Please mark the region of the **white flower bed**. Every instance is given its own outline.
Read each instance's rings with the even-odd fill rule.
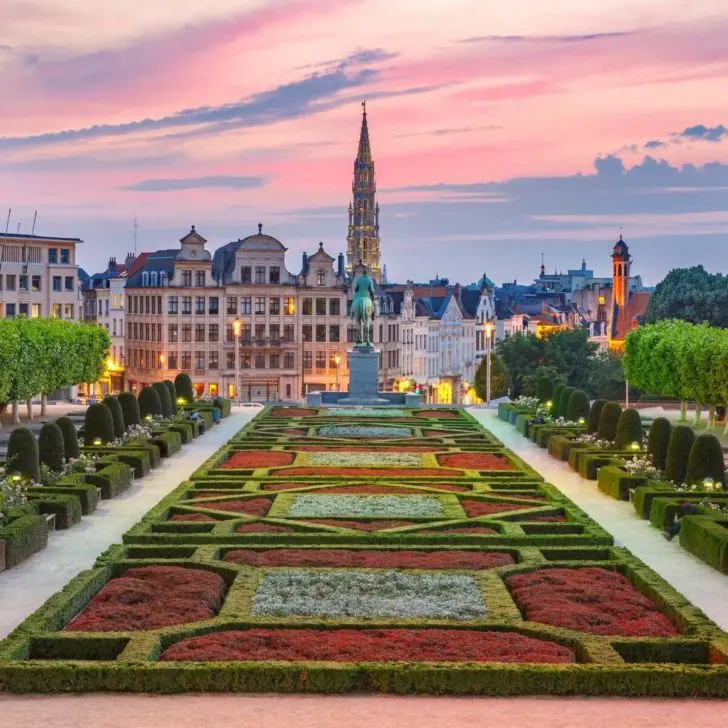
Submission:
[[[260,583],[252,602],[252,614],[281,617],[290,616],[358,617],[363,618],[391,617],[412,618],[437,618],[466,620],[485,616],[486,610],[474,578],[463,575],[450,575],[410,574],[392,570],[368,572],[346,570],[328,571],[294,570],[267,574]]]
[[[363,439],[370,438],[389,438],[410,437],[413,433],[412,429],[408,427],[385,427],[362,425],[363,426],[349,425],[332,425],[321,427],[317,430],[317,436],[322,437],[338,437],[359,438]]]
[[[442,502],[435,496],[403,495],[343,495],[297,495],[288,512],[288,517],[437,517],[443,514]]]
[[[420,467],[422,463],[421,453],[380,453],[373,451],[364,453],[356,452],[318,452],[308,453],[308,463],[312,466],[358,467],[376,466],[381,467]]]
[[[403,417],[405,414],[403,410],[397,409],[362,407],[344,407],[340,408],[330,408],[324,416],[348,417]]]

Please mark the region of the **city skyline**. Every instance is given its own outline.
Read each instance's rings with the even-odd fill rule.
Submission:
[[[160,2],[127,2],[123,10],[79,0],[6,1],[0,37],[0,91],[13,101],[0,121],[0,206],[13,209],[9,232],[29,233],[38,209],[37,234],[81,237],[80,262],[91,273],[134,248],[134,216],[138,219],[138,252],[174,246],[193,223],[210,242],[210,250],[255,232],[258,221],[289,248],[289,266],[321,241],[332,256],[346,251],[347,214],[362,102],[366,98],[381,214],[381,252],[391,280],[428,280],[437,274],[467,283],[484,273],[497,282],[536,278],[544,251],[547,272],[577,267],[583,257],[598,275],[609,275],[609,249],[622,230],[645,283],[654,285],[673,267],[701,263],[714,272],[728,267],[728,130],[721,85],[728,69],[728,11],[718,2],[597,1],[587,12],[564,0],[540,9],[523,0],[501,7],[484,2],[418,3],[416,12],[374,0],[259,2],[212,1],[176,7],[172,18]],[[94,23],[80,22],[93,9]]]

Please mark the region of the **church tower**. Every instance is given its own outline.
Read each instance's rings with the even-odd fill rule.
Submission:
[[[627,245],[620,234],[618,242],[614,246],[612,255],[613,269],[613,297],[615,305],[624,308],[627,302],[629,294],[630,267],[631,259]]]
[[[352,188],[352,201],[348,207],[349,219],[347,241],[347,273],[352,276],[354,269],[360,262],[368,267],[371,275],[377,282],[381,282],[380,242],[379,231],[379,206],[376,200],[376,187],[374,163],[372,157],[367,120],[366,102],[362,102],[363,112],[358,151],[354,165],[354,172]]]

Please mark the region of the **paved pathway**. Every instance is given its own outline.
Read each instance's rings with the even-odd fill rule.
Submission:
[[[601,492],[594,481],[587,481],[571,470],[569,466],[552,458],[548,453],[517,432],[515,428],[499,419],[495,410],[475,409],[469,410],[477,419],[509,448],[514,451],[582,509],[595,521],[615,537],[615,544],[627,548],[724,629],[728,630],[728,576],[721,574],[681,548],[676,540],[670,543],[647,521],[639,518],[630,503],[615,500]]]
[[[260,409],[236,407],[231,415],[202,437],[194,441],[172,457],[163,460],[161,465],[145,477],[134,481],[131,487],[117,498],[101,501],[96,511],[71,528],[52,535],[46,548],[19,565],[0,574],[0,640],[82,570],[90,568],[98,556],[110,545],[121,542],[121,536],[168,493],[175,488],[240,429]]]

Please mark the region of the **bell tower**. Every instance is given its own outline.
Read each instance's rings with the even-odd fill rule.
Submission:
[[[618,242],[614,246],[612,255],[613,269],[613,297],[615,305],[621,308],[625,307],[629,294],[630,267],[631,259],[628,247],[620,233]]]
[[[348,209],[349,218],[347,238],[347,273],[353,276],[354,269],[360,262],[368,267],[371,275],[375,281],[380,282],[381,274],[379,226],[379,206],[376,200],[376,187],[374,163],[372,158],[367,119],[366,102],[362,102],[362,119],[358,150],[354,165],[354,171],[352,189],[352,200]]]

